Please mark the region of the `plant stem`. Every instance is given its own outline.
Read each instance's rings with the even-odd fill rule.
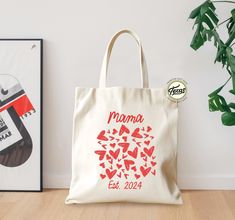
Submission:
[[[224,0],[226,1],[220,0],[211,1],[214,3],[231,3],[235,4],[235,1],[228,1]]]
[[[217,28],[231,19],[231,17],[223,21],[217,25],[215,26],[213,30],[217,29]]]

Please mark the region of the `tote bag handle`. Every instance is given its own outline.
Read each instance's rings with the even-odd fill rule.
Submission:
[[[149,86],[148,78],[148,74],[146,62],[140,39],[139,38],[137,34],[129,30],[122,30],[118,32],[111,38],[111,39],[107,47],[104,57],[101,70],[99,83],[99,87],[101,88],[105,88],[106,86],[106,82],[108,67],[109,62],[113,46],[116,40],[121,34],[126,33],[131,35],[136,41],[139,48],[140,60],[141,73],[142,87],[144,88],[148,88]]]

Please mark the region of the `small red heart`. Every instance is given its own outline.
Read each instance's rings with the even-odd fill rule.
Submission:
[[[144,134],[144,138],[146,138],[150,136],[148,134]]]
[[[121,136],[124,132],[128,134],[130,133],[129,129],[124,125],[122,125],[119,131],[119,136]]]
[[[108,160],[112,159],[107,153],[106,158]]]
[[[152,171],[154,172],[150,172],[154,175],[156,175],[156,170]]]
[[[152,139],[155,137],[151,136],[149,137]]]
[[[105,168],[105,163],[100,163],[99,165],[104,168]]]
[[[116,140],[118,143],[120,139],[116,138]]]
[[[116,164],[116,165],[119,170],[122,166],[122,164]]]
[[[140,177],[140,175],[136,174],[134,175],[136,179],[139,179]]]
[[[146,153],[145,155],[142,151],[141,153],[141,157],[145,157],[146,155]]]
[[[113,164],[113,159],[112,158],[107,161],[111,164]]]
[[[147,128],[147,132],[150,132],[152,129],[149,125]]]
[[[124,155],[123,153],[122,158],[123,159],[127,158],[128,155]]]
[[[151,167],[145,168],[142,166],[141,165],[140,170],[141,172],[144,177],[147,175],[148,175],[149,171],[150,173]]]
[[[127,141],[127,136],[124,136],[122,137],[125,142]]]
[[[124,164],[126,168],[126,170],[129,170],[130,169],[130,165],[134,165],[132,164],[136,163],[132,160],[124,160]]]
[[[123,159],[118,159],[118,163],[119,162]]]
[[[148,148],[145,147],[144,150],[145,154],[146,153],[150,158],[154,150],[154,146],[152,146],[152,147],[148,149]]]
[[[135,138],[133,138],[132,141],[135,142],[136,142]]]
[[[108,130],[107,132],[109,135],[110,131],[110,130]]]
[[[121,178],[121,174],[123,173],[120,172],[120,173],[116,175],[120,178]]]
[[[136,172],[137,168],[136,170],[136,166],[132,167],[131,169]]]
[[[124,174],[125,178],[128,179],[126,178],[130,175],[128,174]]]
[[[136,142],[136,143],[140,148],[141,146],[141,142]]]
[[[113,168],[112,164],[110,167],[111,171]]]
[[[108,139],[108,138],[104,136],[105,132],[105,130],[102,130],[99,134],[97,138],[97,139],[105,141],[109,140]]]
[[[114,140],[114,137],[112,136],[108,136],[110,137],[110,141]]]
[[[140,130],[145,131],[145,128],[144,127]]]
[[[157,156],[152,156],[153,161],[156,157]]]
[[[96,150],[95,153],[99,155],[99,160],[103,160],[104,157],[106,153],[106,151],[102,150]]]
[[[105,149],[106,149],[106,144],[102,144],[104,145],[100,145]]]
[[[145,163],[144,166],[147,167],[147,163]]]
[[[122,172],[125,173],[125,169],[122,169]]]
[[[132,151],[128,151],[127,153],[132,157],[136,159],[137,157],[138,152],[138,148],[136,146],[135,149]]]
[[[103,179],[107,176],[103,174],[100,174],[100,177]]]
[[[99,144],[101,144],[101,141],[98,141]]]
[[[113,149],[116,145],[116,143],[111,143],[110,145]]]
[[[150,144],[150,141],[144,141],[145,144],[148,145]]]
[[[154,166],[156,165],[156,162],[152,161],[151,160],[151,165]]]
[[[109,153],[114,159],[118,159],[117,158],[120,152],[120,149],[118,149],[115,151],[110,150]]]
[[[139,133],[140,129],[138,128],[136,128],[132,134],[131,136],[134,137],[138,138],[142,138],[142,135]]]
[[[147,161],[147,156],[146,156],[142,159],[145,161]]]
[[[125,153],[127,151],[130,144],[131,143],[127,143],[123,142],[125,143],[119,143],[117,144],[121,147],[123,147],[123,153]]]
[[[117,170],[109,171],[111,170],[107,169],[105,170],[108,177],[110,179],[116,174]]]
[[[112,134],[115,135],[118,131],[114,128]]]

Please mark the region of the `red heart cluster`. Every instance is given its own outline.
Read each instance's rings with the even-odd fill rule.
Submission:
[[[107,178],[111,179],[116,176],[116,177],[120,178],[124,177],[126,179],[132,175],[137,179],[141,177],[145,177],[150,174],[156,175],[156,167],[157,163],[155,161],[156,155],[154,155],[155,145],[154,147],[151,143],[154,138],[151,134],[152,129],[150,126],[144,127],[138,127],[131,131],[126,125],[122,124],[119,129],[113,128],[114,129],[103,130],[98,134],[97,139],[101,149],[94,151],[99,156],[98,158],[100,162],[99,165],[103,170],[100,176],[102,179]]]

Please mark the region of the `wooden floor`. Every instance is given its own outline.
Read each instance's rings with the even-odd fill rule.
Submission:
[[[63,219],[68,220],[120,220],[188,220],[194,219],[201,220],[235,220],[235,191],[183,191],[184,205],[180,206],[167,205],[151,204],[116,203],[108,204],[71,205],[65,205],[64,200],[67,194],[68,190],[46,190],[42,193],[16,193],[0,192],[0,220],[35,220],[39,219],[48,220],[59,220]]]

